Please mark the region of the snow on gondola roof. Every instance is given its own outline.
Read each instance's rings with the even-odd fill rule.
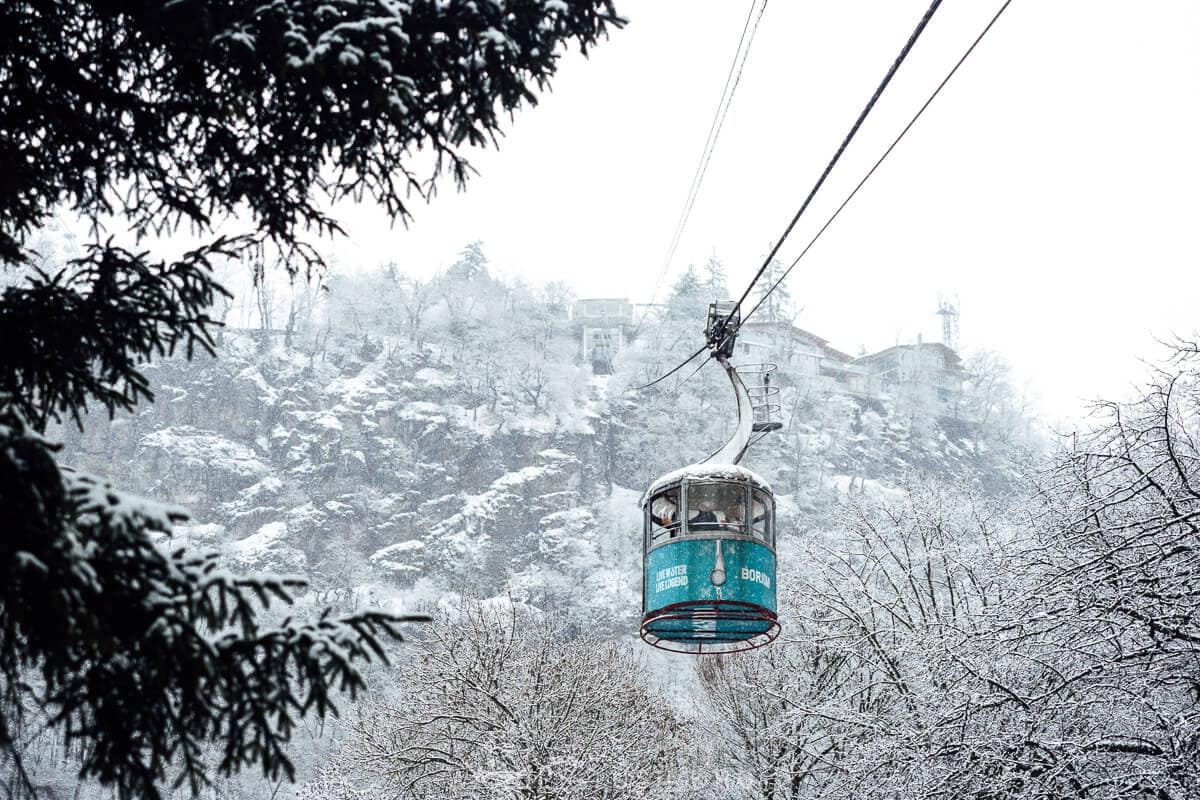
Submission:
[[[768,482],[755,472],[740,465],[700,463],[687,466],[662,476],[653,482],[641,499],[641,504],[645,505],[651,496],[669,485],[678,483],[683,479],[695,480],[716,479],[749,481],[755,486],[771,493],[771,488]]]

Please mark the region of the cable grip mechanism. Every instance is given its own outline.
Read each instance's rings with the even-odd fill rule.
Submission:
[[[705,331],[707,342],[713,356],[728,358],[732,357],[737,336],[741,322],[740,304],[734,301],[716,301],[709,305]]]

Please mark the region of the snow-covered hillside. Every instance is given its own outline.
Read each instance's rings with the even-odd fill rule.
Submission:
[[[331,295],[284,337],[265,331],[225,331],[217,359],[167,360],[148,368],[158,400],[132,416],[90,420],[85,436],[66,429],[67,459],[99,473],[123,475],[129,489],[188,507],[194,519],[178,533],[219,547],[240,569],[303,573],[318,591],[357,602],[365,598],[388,607],[460,594],[513,596],[565,610],[583,625],[626,634],[634,627],[640,583],[638,495],[655,476],[700,458],[723,441],[731,425],[732,393],[715,365],[689,379],[635,392],[639,376],[690,350],[692,320],[652,322],[617,363],[613,376],[593,376],[563,305],[538,292],[490,278],[483,263],[463,266],[434,284],[421,284],[393,272],[333,280]],[[924,419],[883,396],[868,403],[814,390],[782,374],[786,428],[755,447],[748,462],[778,487],[783,540],[809,529],[837,497],[930,474],[997,491],[1011,485],[1024,452],[1018,444],[994,445],[995,432],[932,414]]]
[[[649,796],[680,798],[1041,797],[1039,786],[1074,787],[1080,773],[1132,787],[1133,775],[1175,792],[1193,779],[1195,702],[1183,687],[1194,685],[1194,574],[1192,559],[1194,373],[1129,409],[1115,407],[1109,427],[1047,461],[995,363],[972,359],[952,404],[929,405],[901,391],[855,396],[779,371],[783,428],[755,446],[746,461],[778,494],[780,639],[758,652],[697,660],[648,651],[637,639],[641,583],[641,494],[654,478],[699,459],[721,444],[732,428],[733,398],[724,375],[712,366],[637,390],[693,350],[701,302],[677,286],[668,312],[646,322],[604,375],[593,375],[558,290],[533,290],[489,277],[482,259],[466,259],[436,281],[420,282],[391,271],[333,281],[330,296],[290,318],[286,331],[225,331],[217,360],[164,360],[147,369],[158,399],[131,416],[88,420],[85,434],[62,428],[65,460],[193,514],[174,534],[182,546],[215,549],[237,571],[301,574],[311,585],[293,611],[303,615],[328,607],[434,611],[437,620],[396,653],[399,667],[374,669],[372,699],[345,722],[297,741],[300,796],[359,800],[400,789],[513,797],[531,782],[556,788],[546,797]],[[242,776],[214,790],[220,797],[271,796],[281,790]],[[413,748],[445,748],[442,761],[414,754]],[[656,742],[650,750],[630,744],[634,730]],[[1118,686],[1139,692],[1137,704],[1119,698]]]

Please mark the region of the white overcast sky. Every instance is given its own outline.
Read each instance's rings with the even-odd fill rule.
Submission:
[[[1126,395],[1145,370],[1137,359],[1162,355],[1153,338],[1197,329],[1200,198],[1200,3],[1191,0],[1017,0],[885,165],[793,273],[789,288],[803,311],[797,323],[850,352],[941,335],[935,308],[938,292],[959,296],[963,349],[988,348],[1005,356],[1051,416],[1072,415],[1086,398]],[[336,248],[341,269],[395,260],[406,271],[425,275],[450,264],[464,243],[479,238],[498,271],[534,282],[565,280],[582,296],[622,296],[649,303],[751,0],[623,0],[617,8],[631,21],[585,59],[572,52],[538,106],[518,112],[498,150],[481,152],[474,162],[480,173],[461,194],[448,184],[430,206],[417,206],[411,227],[391,229],[382,215],[367,208],[342,209],[352,236]],[[743,286],[786,224],[928,4],[925,0],[770,0],[693,213],[663,285],[714,252],[725,262],[732,285]],[[1000,0],[947,0],[782,253],[789,262],[873,162],[1000,5]]]

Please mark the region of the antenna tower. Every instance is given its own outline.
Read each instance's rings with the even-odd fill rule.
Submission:
[[[942,317],[942,343],[957,353],[959,345],[959,319],[960,315],[958,298],[945,296],[939,293],[937,314]]]

